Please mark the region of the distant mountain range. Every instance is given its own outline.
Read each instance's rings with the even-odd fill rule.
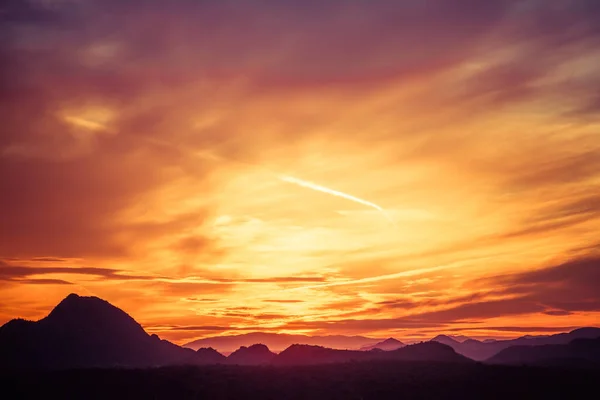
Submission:
[[[549,344],[534,346],[519,345],[506,348],[486,361],[486,363],[493,364],[516,365],[545,366],[550,366],[554,365],[559,366],[581,367],[588,366],[600,366],[600,337],[593,339],[589,339],[581,338],[575,339],[566,344]]]
[[[361,351],[368,351],[377,349],[385,351],[389,351],[396,350],[405,346],[405,344],[398,340],[394,338],[389,338],[373,345],[361,347]]]
[[[222,343],[230,345],[240,340],[270,339],[282,347],[289,340],[344,343],[362,350],[338,349],[303,343],[292,343],[277,355],[261,342],[239,347],[227,357],[210,347],[202,347],[196,350],[179,346],[147,333],[131,316],[98,297],[83,297],[71,294],[58,304],[48,316],[36,322],[15,319],[0,327],[0,368],[33,368],[146,367],[172,365],[234,364],[239,365],[302,365],[383,360],[464,363],[480,360],[493,364],[526,365],[565,365],[600,366],[600,328],[581,328],[568,333],[541,337],[524,337],[512,340],[482,342],[466,338],[462,342],[451,337],[440,335],[427,342],[407,345],[393,338],[382,341],[356,336],[322,336],[312,337],[299,335],[254,334],[203,339],[193,344]],[[366,341],[374,342],[361,346],[355,345]]]
[[[514,346],[532,346],[555,345],[567,344],[575,339],[594,339],[600,337],[600,328],[580,328],[567,333],[545,336],[526,336],[510,340],[506,340],[480,341],[472,339],[468,339],[460,342],[446,335],[438,335],[431,340],[436,341],[447,345],[453,348],[456,352],[474,360],[480,361],[487,360],[504,350]]]
[[[265,344],[268,348],[276,352],[280,352],[294,344],[300,344],[313,345],[339,349],[356,349],[377,344],[381,339],[377,339],[361,336],[347,336],[341,335],[315,336],[269,333],[255,332],[246,334],[212,337],[200,339],[184,344],[183,347],[194,349],[205,347],[213,347],[226,354],[234,351],[242,346],[250,346],[257,343]]]
[[[435,342],[423,342],[416,344],[409,345],[393,350],[387,351],[375,348],[368,351],[352,350],[342,350],[327,348],[319,346],[301,345],[297,344],[291,346],[279,354],[274,360],[274,364],[279,365],[308,365],[334,363],[384,360],[405,361],[425,361],[451,363],[468,363],[474,361],[458,354],[451,347]]]

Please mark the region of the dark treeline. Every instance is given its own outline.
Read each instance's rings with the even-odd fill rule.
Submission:
[[[477,364],[411,363],[392,361],[369,362],[289,367],[259,366],[225,366],[166,367],[150,369],[90,369],[55,371],[0,371],[0,383],[3,392],[13,398],[58,399],[280,399],[461,399],[566,399],[587,398],[598,390],[597,384],[600,370],[529,367],[508,367]]]

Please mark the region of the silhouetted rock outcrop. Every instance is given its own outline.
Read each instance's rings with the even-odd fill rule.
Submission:
[[[395,350],[403,347],[407,345],[398,340],[394,338],[389,338],[385,340],[374,345],[362,347],[360,350],[367,351],[378,349],[382,350],[387,351]]]
[[[249,347],[243,346],[241,347],[227,357],[227,364],[244,365],[261,365],[270,363],[275,358],[276,354],[272,352],[263,344],[255,344]]]
[[[0,328],[0,366],[18,368],[63,368],[86,367],[110,367],[114,366],[137,367],[178,364],[204,364],[202,357],[192,350],[182,348],[155,335],[149,336],[134,319],[120,309],[97,297],[82,297],[71,293],[53,309],[48,316],[36,322],[17,319],[9,322]]]

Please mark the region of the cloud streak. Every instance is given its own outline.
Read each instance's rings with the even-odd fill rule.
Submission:
[[[329,194],[335,196],[343,198],[372,208],[380,212],[388,221],[393,222],[389,216],[384,209],[380,206],[372,202],[332,189],[307,181],[297,178],[289,176],[280,176],[280,180],[317,191]]]
[[[404,1],[400,2],[269,0],[259,2],[174,0],[167,2],[97,0],[52,2],[8,0],[2,9],[0,140],[0,260],[0,322],[23,315],[34,319],[79,285],[116,304],[148,324],[281,330],[374,333],[382,336],[428,334],[428,328],[519,327],[525,315],[532,326],[549,328],[593,324],[600,316],[593,259],[597,258],[600,180],[600,150],[597,113],[600,84],[600,8],[595,0]],[[332,201],[355,205],[358,210],[332,212]],[[211,334],[209,328],[166,338]],[[393,229],[384,229],[382,217],[393,220]]]

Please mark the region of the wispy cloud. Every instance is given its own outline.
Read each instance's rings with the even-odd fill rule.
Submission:
[[[382,207],[376,204],[366,200],[329,188],[307,181],[297,178],[289,176],[281,176],[280,178],[282,181],[298,185],[298,186],[305,187],[310,189],[346,199],[375,209],[383,214],[385,218],[391,221],[390,217]]]
[[[196,331],[165,331],[170,339],[211,334],[210,327],[321,331],[423,334],[430,328],[519,327],[524,316],[544,328],[596,323],[599,314],[595,270],[600,183],[600,149],[597,123],[600,47],[600,8],[596,0],[372,2],[268,0],[255,4],[177,0],[161,3],[137,1],[90,0],[75,2],[8,1],[1,12],[3,69],[0,144],[0,284],[0,319],[38,316],[75,288],[86,289],[122,307],[140,320],[158,324],[205,327]]]

